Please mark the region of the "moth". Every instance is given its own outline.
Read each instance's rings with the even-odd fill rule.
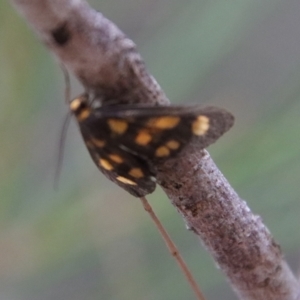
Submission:
[[[170,158],[174,157],[194,138],[198,140],[199,149],[203,149],[213,143],[233,125],[234,117],[225,110],[215,107],[202,107],[198,105],[190,106],[151,106],[138,104],[120,105],[110,105],[98,107],[94,107],[90,102],[87,94],[83,94],[70,102],[70,109],[76,119],[85,144],[95,164],[107,177],[134,196],[141,197],[154,191],[156,186],[156,165]]]

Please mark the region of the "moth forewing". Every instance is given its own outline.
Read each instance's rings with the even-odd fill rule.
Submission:
[[[156,166],[161,162],[175,156],[193,139],[198,139],[199,148],[203,149],[213,143],[233,125],[233,116],[228,112],[222,109],[214,107],[186,106],[166,106],[130,105],[114,105],[94,108],[89,104],[86,95],[72,101],[70,107],[77,120],[85,143],[96,165],[107,177],[135,196],[140,197],[152,192],[155,188]]]

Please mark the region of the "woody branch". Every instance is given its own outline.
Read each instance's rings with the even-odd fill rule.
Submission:
[[[206,150],[199,151],[196,143],[186,147],[176,159],[171,159],[159,167],[157,180],[190,229],[199,236],[217,264],[226,275],[239,298],[246,300],[295,300],[299,293],[299,284],[284,259],[279,246],[275,241],[259,216],[254,216],[245,201],[241,200],[214,163]],[[153,77],[148,73],[140,56],[135,51],[135,45],[110,21],[90,7],[86,2],[79,0],[11,0],[17,9],[25,18],[46,45],[81,82],[86,90],[98,97],[111,100],[118,96],[119,102],[127,103],[131,102],[138,103],[167,104],[169,101]]]

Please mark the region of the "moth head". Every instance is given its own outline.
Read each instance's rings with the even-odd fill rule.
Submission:
[[[78,121],[82,121],[87,118],[90,114],[91,109],[90,108],[87,95],[86,96],[85,94],[72,100],[69,105],[71,112],[75,115],[78,120]]]

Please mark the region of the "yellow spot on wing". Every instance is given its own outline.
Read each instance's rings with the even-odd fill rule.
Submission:
[[[119,176],[115,178],[117,179],[117,180],[123,183],[131,185],[137,185],[136,183],[129,179],[121,176]]]
[[[100,166],[104,168],[104,169],[109,171],[113,170],[113,167],[107,160],[103,159],[100,158],[99,161]]]
[[[108,119],[108,121],[107,121],[110,128],[113,132],[118,134],[122,134],[126,131],[128,127],[128,123],[124,121],[116,119]]]
[[[155,155],[156,157],[160,157],[169,156],[170,152],[170,151],[167,147],[163,146],[159,147],[156,150]]]
[[[103,140],[98,139],[94,138],[92,138],[91,141],[95,146],[101,148],[105,146],[106,142]]]
[[[111,154],[110,153],[109,158],[116,163],[120,164],[124,162],[123,161],[122,157],[116,154]]]
[[[209,118],[205,116],[201,115],[199,116],[198,116],[196,120],[192,123],[192,130],[194,134],[200,136],[206,134],[207,130],[208,130],[210,125],[209,124]]]
[[[175,127],[180,121],[180,117],[174,116],[164,116],[166,117],[151,118],[147,123],[148,126],[150,127],[154,127],[160,129],[171,129]]]
[[[141,130],[137,135],[135,139],[135,142],[140,145],[145,146],[152,140],[152,136],[149,134],[150,133],[144,130]]]
[[[133,177],[137,178],[141,178],[144,177],[144,174],[140,168],[132,168],[128,174],[132,176]]]
[[[176,150],[180,147],[180,143],[179,142],[174,140],[172,140],[168,141],[165,145],[167,145],[165,146],[172,150]]]

